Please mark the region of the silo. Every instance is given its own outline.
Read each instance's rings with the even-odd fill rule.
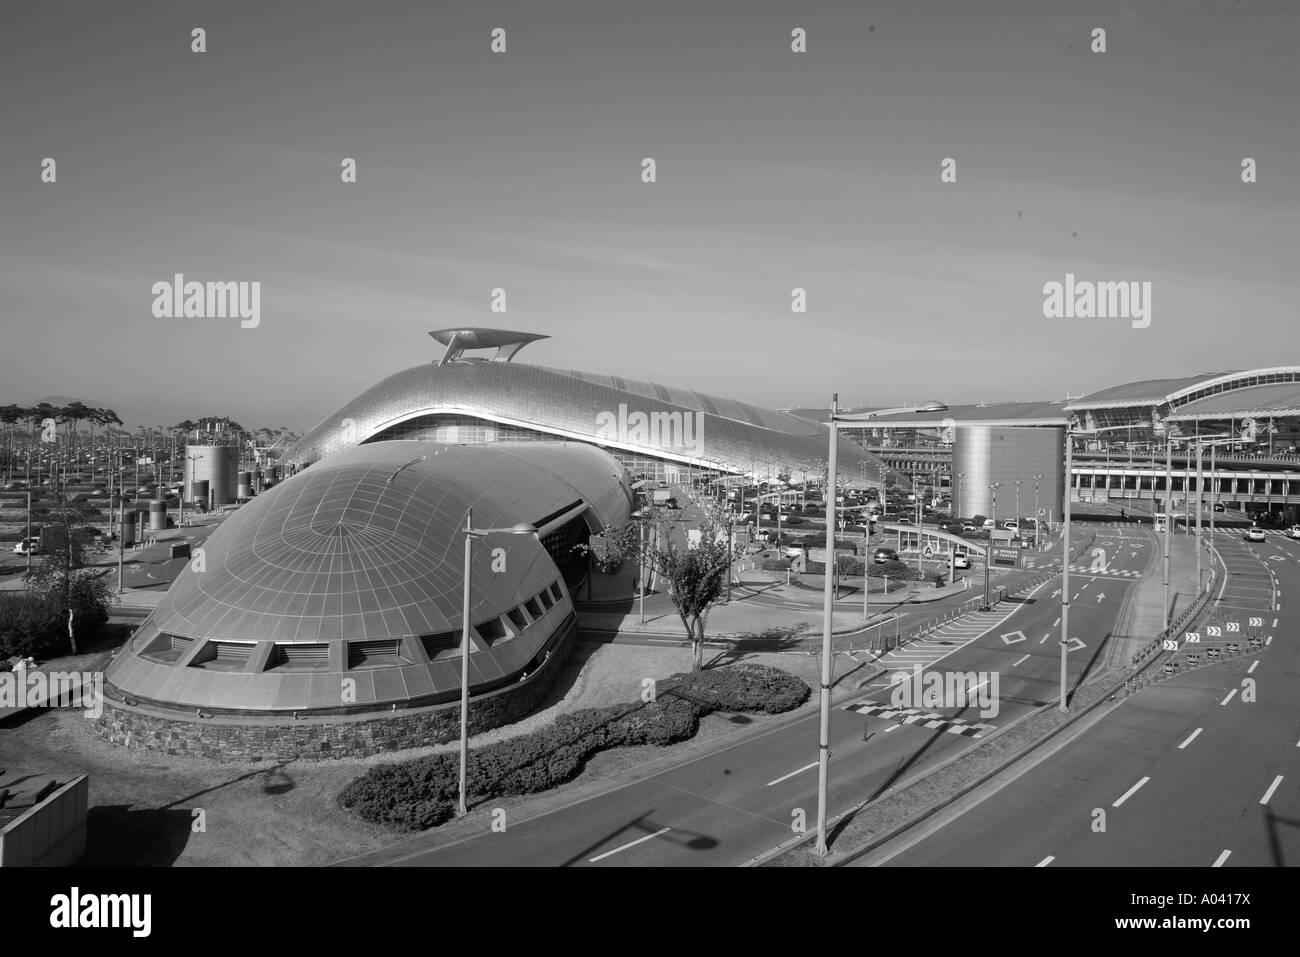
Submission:
[[[154,500],[150,502],[149,511],[149,530],[166,530],[168,519],[167,506],[165,500]]]
[[[205,480],[211,493],[211,502],[218,506],[232,503],[236,500],[239,456],[239,448],[235,445],[211,445],[201,446],[190,445],[185,449],[185,462],[186,488],[190,493],[190,500],[208,503],[209,493],[197,494],[194,485]]]
[[[121,534],[121,546],[124,548],[135,544],[136,540],[136,511],[133,509],[127,509],[122,513]]]
[[[252,497],[252,475],[251,471],[239,471],[237,484],[236,497],[241,500],[245,500]]]
[[[208,503],[210,487],[207,478],[189,483],[190,495],[190,502],[202,505],[206,507]]]

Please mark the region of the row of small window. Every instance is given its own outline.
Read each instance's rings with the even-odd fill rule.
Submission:
[[[561,583],[557,580],[526,601],[502,614],[472,626],[480,641],[491,647],[516,637],[563,600],[564,594]],[[402,639],[356,639],[346,641],[347,670],[393,667],[413,663],[402,651]],[[328,671],[330,642],[315,643],[274,643],[263,670],[306,671]],[[258,642],[213,640],[206,643],[202,651],[190,662],[190,666],[219,671],[242,671],[257,649]],[[143,652],[143,657],[160,662],[174,663],[185,655],[197,639],[161,633]],[[449,657],[460,650],[461,630],[423,636],[419,639],[428,658]]]

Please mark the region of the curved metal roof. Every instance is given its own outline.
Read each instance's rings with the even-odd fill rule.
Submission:
[[[206,571],[186,568],[154,612],[154,625],[168,634],[216,639],[294,642],[407,637],[460,628],[464,518],[472,507],[474,527],[507,527],[520,522],[535,523],[582,500],[591,506],[596,527],[625,520],[632,503],[623,468],[590,446],[530,443],[451,447],[403,441],[371,444],[344,451],[256,497],[225,522],[204,544]],[[556,577],[555,565],[535,537],[506,535],[489,538],[489,546],[507,545],[509,574],[493,574],[481,563],[472,584],[474,620],[502,612]]]
[[[827,452],[827,433],[822,425],[791,415],[703,393],[619,377],[506,362],[462,359],[444,364],[425,364],[393,374],[351,401],[314,428],[285,453],[285,462],[308,464],[370,438],[395,425],[422,416],[442,414],[468,416],[648,456],[742,474],[763,473],[772,467],[795,474],[820,474]],[[881,482],[880,461],[847,439],[840,439],[839,455],[846,474],[856,474],[865,463],[869,485]],[[636,415],[649,419],[651,428],[637,430]]]
[[[239,712],[352,711],[451,700],[458,692],[464,573],[464,521],[470,509],[474,528],[509,528],[518,523],[553,526],[582,515],[593,529],[627,521],[632,499],[628,474],[610,455],[577,442],[455,446],[397,440],[347,449],[262,494],[240,508],[204,542],[202,571],[189,564],[151,615],[110,664],[105,678],[115,694],[166,709],[207,709]],[[573,628],[572,606],[555,563],[538,537],[504,532],[477,537],[470,579],[470,670],[473,687],[486,691],[517,681],[538,667],[554,641]],[[344,675],[352,679],[355,695],[349,702],[340,695]]]
[[[1066,410],[1072,412],[1096,408],[1158,405],[1168,401],[1171,396],[1185,389],[1191,388],[1230,373],[1212,372],[1177,378],[1145,380],[1118,385],[1089,394],[1068,404]]]

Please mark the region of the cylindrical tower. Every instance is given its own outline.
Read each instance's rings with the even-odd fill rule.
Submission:
[[[1045,512],[1041,518],[1059,520],[1062,514],[1064,479],[1064,427],[957,426],[953,446],[953,474],[965,473],[954,490],[953,515],[965,518],[981,515],[993,518],[993,484],[1001,483],[997,498],[997,518],[999,523],[1016,518],[1015,481],[1021,480],[1020,518],[1039,518],[1034,515],[1036,474],[1044,476],[1038,481],[1037,506]]]
[[[208,490],[199,495],[195,487],[199,482],[206,482],[214,505],[234,504],[237,493],[239,450],[236,445],[189,445],[185,451],[185,489],[187,500],[208,503]]]

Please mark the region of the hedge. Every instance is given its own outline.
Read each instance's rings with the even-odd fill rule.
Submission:
[[[467,790],[470,803],[551,789],[579,775],[589,758],[605,749],[637,745],[670,745],[693,737],[701,717],[715,711],[781,713],[805,703],[811,692],[807,684],[789,673],[764,665],[736,664],[697,673],[677,674],[658,683],[654,701],[578,710],[560,715],[550,727],[470,751],[467,769]],[[339,793],[339,804],[367,821],[405,831],[425,830],[453,818],[458,801],[459,753],[452,751],[395,764],[376,766],[351,782]]]

